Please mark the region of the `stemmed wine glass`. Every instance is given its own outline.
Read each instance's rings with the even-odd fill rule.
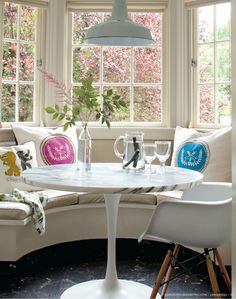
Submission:
[[[171,150],[171,142],[169,141],[157,141],[155,142],[156,150],[156,156],[158,159],[160,163],[160,172],[163,173],[165,172],[165,163],[168,158],[169,158]]]
[[[156,147],[155,143],[144,143],[143,146],[143,151],[144,159],[148,166],[147,170],[147,174],[151,174],[154,173],[151,166],[152,162],[156,159]]]

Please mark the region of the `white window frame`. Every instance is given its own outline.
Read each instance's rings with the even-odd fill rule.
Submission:
[[[99,86],[100,89],[102,85],[105,86],[116,86],[125,87],[130,86],[130,92],[132,98],[133,96],[132,91],[134,86],[147,87],[155,87],[161,86],[162,122],[136,122],[132,121],[128,122],[111,122],[111,127],[115,128],[122,127],[133,128],[137,128],[141,127],[146,128],[168,127],[168,113],[167,109],[169,106],[166,88],[167,86],[167,65],[168,59],[166,54],[168,45],[167,44],[168,39],[167,36],[167,25],[166,14],[164,10],[160,11],[149,11],[152,12],[162,13],[162,46],[161,44],[162,52],[162,76],[161,83],[133,83],[133,80],[131,79],[131,83],[104,83],[100,80],[99,84],[95,82],[94,86]],[[67,85],[70,86],[73,81],[73,69],[72,65],[73,61],[73,47],[77,47],[73,45],[73,36],[72,38],[73,30],[73,25],[72,11],[70,11],[68,15],[69,20],[68,25],[68,61],[69,61],[67,77],[68,79]],[[100,122],[90,122],[88,126],[96,128],[102,127],[101,126]],[[100,78],[102,78],[103,66],[103,59],[100,59]],[[131,77],[134,75],[134,60],[131,63]],[[130,113],[133,114],[133,104],[130,100]],[[145,48],[156,47],[155,46],[150,46],[143,46],[139,48]],[[139,13],[145,12],[149,12],[140,10]],[[73,86],[79,86],[79,84],[73,84]],[[134,57],[131,53],[131,58]],[[132,114],[130,118],[133,118]],[[135,49],[130,49],[133,51]],[[134,11],[130,11],[131,13]],[[78,12],[78,10],[75,11]]]
[[[192,12],[192,37],[193,35],[192,42],[192,88],[191,99],[192,111],[191,116],[192,122],[192,126],[198,128],[209,128],[209,129],[226,127],[231,125],[222,124],[218,124],[216,123],[214,124],[200,123],[199,106],[198,89],[200,85],[198,81],[198,66],[197,68],[198,60],[198,43],[198,28],[198,20],[197,7]],[[214,58],[216,61],[216,44],[223,41],[218,41],[214,40],[214,41],[208,43],[214,45]],[[214,86],[214,98],[216,102],[216,87],[219,83],[214,79],[214,82],[212,82],[212,86]],[[216,7],[217,4],[213,4],[214,8],[214,19],[215,21]],[[232,80],[227,82],[222,82],[222,84],[228,84],[232,86]],[[215,120],[217,116],[217,105],[215,105]],[[214,34],[215,36],[216,25],[214,20]],[[230,43],[232,40],[232,33],[229,41]],[[231,96],[231,106],[232,104],[232,94]],[[216,63],[214,63],[215,68]],[[216,79],[216,71],[215,74]]]
[[[34,85],[33,111],[33,122],[18,122],[18,114],[19,92],[19,86],[21,82],[18,75],[19,73],[19,69],[16,70],[16,80],[2,80],[2,67],[0,70],[0,108],[1,106],[2,88],[2,84],[7,83],[12,83],[16,84],[16,96],[15,123],[23,124],[29,126],[36,126],[40,125],[41,114],[42,114],[41,110],[42,105],[41,101],[43,93],[42,87],[43,85],[42,79],[39,75],[37,69],[37,62],[42,60],[45,56],[45,29],[46,11],[47,10],[35,7],[37,10],[35,41],[34,42],[26,41],[25,44],[34,44],[35,46],[34,70],[34,81],[30,82],[30,84]],[[8,2],[7,0],[0,0],[0,19],[3,20],[3,14],[4,2]],[[3,40],[11,41],[12,40],[3,38],[3,27],[1,22],[0,26],[0,30],[1,44],[3,43]],[[3,122],[0,124],[4,127],[10,127],[10,122]],[[17,39],[12,41],[18,44],[23,44],[25,43]],[[17,53],[17,58],[16,65],[19,65],[19,53]],[[2,50],[0,53],[0,58],[2,61],[3,55]],[[22,6],[22,3],[17,3],[17,0],[15,4]],[[32,7],[34,7],[35,2],[32,2]],[[22,83],[27,84],[27,81],[22,81]],[[30,5],[29,0],[26,5]],[[8,1],[13,2],[15,1]],[[18,17],[19,19],[19,12]],[[19,30],[19,28],[16,29]]]

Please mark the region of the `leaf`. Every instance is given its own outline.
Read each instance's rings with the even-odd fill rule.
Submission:
[[[99,120],[101,115],[101,113],[97,113],[96,116],[96,120]]]
[[[115,100],[116,100],[120,99],[120,95],[116,95],[112,98]]]
[[[106,124],[108,128],[110,128],[110,124],[109,120],[106,120]]]
[[[80,110],[78,106],[76,108],[75,106],[72,110],[72,114],[75,116],[79,115],[80,114]]]
[[[74,94],[77,96],[84,96],[85,92],[85,91],[78,87],[76,88],[74,88]]]
[[[109,110],[110,112],[114,112],[113,106],[108,102],[107,102],[105,103],[104,103]]]
[[[66,122],[63,127],[63,131],[66,131],[68,128],[69,124],[70,123]]]
[[[57,112],[55,113],[54,114],[52,118],[53,120],[57,118],[59,115],[59,113]]]
[[[65,104],[63,109],[64,113],[67,113],[68,109],[68,106],[66,105]]]
[[[113,90],[111,89],[110,88],[107,92],[107,96],[109,97],[113,94]]]
[[[122,107],[127,108],[127,103],[125,101],[121,100],[120,99],[119,103]]]
[[[63,120],[65,116],[64,114],[61,114],[58,118],[59,121]]]
[[[54,108],[49,106],[50,107],[46,107],[45,110],[47,113],[51,114],[55,112],[55,109]]]
[[[60,109],[58,104],[55,104],[55,109],[58,113]]]

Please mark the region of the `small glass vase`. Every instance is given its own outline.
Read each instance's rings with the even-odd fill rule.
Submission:
[[[87,127],[87,123],[85,123],[84,125],[83,123],[82,129],[78,138],[78,158],[77,167],[78,169],[83,171],[87,171],[91,170],[91,158],[92,140],[89,131]]]

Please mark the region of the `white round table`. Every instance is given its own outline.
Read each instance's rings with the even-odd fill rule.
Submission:
[[[71,287],[64,292],[60,298],[65,299],[141,299],[149,298],[152,290],[151,288],[143,284],[127,280],[119,280],[117,276],[116,265],[116,253],[115,249],[117,217],[120,198],[122,193],[140,193],[157,192],[181,189],[184,190],[198,184],[202,181],[203,177],[201,173],[181,168],[167,167],[164,174],[157,173],[149,175],[144,172],[128,172],[122,169],[121,164],[107,163],[93,163],[91,171],[85,172],[77,170],[75,165],[62,165],[46,166],[25,170],[22,175],[24,182],[33,185],[44,188],[78,192],[90,192],[103,193],[104,195],[107,214],[108,251],[106,275],[104,280],[95,280],[81,283]],[[152,167],[157,170],[157,165]],[[158,294],[157,298],[161,298]]]

